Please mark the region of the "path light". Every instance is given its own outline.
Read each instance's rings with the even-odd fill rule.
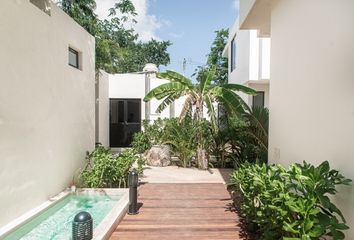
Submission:
[[[134,215],[138,214],[137,205],[137,196],[138,178],[138,173],[135,168],[134,170],[130,171],[128,179],[129,191],[129,207],[128,214],[130,215]]]
[[[75,240],[91,240],[93,237],[93,220],[91,216],[88,212],[82,211],[75,216],[72,225],[72,239]]]

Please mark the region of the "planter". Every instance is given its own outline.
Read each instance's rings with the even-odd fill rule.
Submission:
[[[170,147],[167,145],[153,145],[151,148],[145,155],[147,165],[151,166],[162,167],[169,166],[171,163]]]

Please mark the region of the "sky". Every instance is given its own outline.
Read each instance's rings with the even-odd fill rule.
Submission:
[[[170,53],[171,62],[167,67],[161,66],[159,70],[163,71],[167,69],[183,73],[183,60],[186,59],[186,68],[185,75],[189,77],[192,75],[197,67],[206,63],[208,53],[215,36],[215,31],[222,28],[227,28],[231,27],[238,15],[238,0],[132,0],[138,14],[136,18],[138,22],[134,27],[135,31],[139,34],[139,40],[144,41],[148,41],[153,38],[159,40],[169,40],[172,44],[167,51]],[[107,17],[108,10],[117,0],[96,0],[97,6],[97,13],[101,19]]]

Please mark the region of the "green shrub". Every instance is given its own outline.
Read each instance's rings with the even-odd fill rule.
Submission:
[[[197,144],[196,143],[196,134],[197,130],[191,120],[186,120],[182,122],[179,122],[178,119],[171,119],[166,121],[165,132],[165,143],[171,146],[172,153],[179,158],[182,163],[183,167],[189,167],[191,164],[192,157],[196,155]]]
[[[259,233],[261,239],[306,240],[319,239],[324,236],[330,236],[336,239],[344,239],[344,235],[343,230],[348,229],[341,211],[331,202],[329,195],[335,195],[337,185],[348,185],[351,181],[340,174],[335,170],[331,170],[328,162],[326,161],[316,167],[305,162],[302,164],[293,164],[287,170],[279,165],[275,165],[269,166],[265,164],[260,165],[247,163],[242,165],[232,174],[231,179],[232,183],[238,187],[243,199],[241,207],[241,214],[246,220],[251,229]]]
[[[151,143],[149,139],[147,134],[144,132],[138,132],[133,135],[132,147],[136,152],[141,154],[150,149],[151,147]]]
[[[87,163],[85,167],[79,177],[81,187],[100,188],[106,188],[127,187],[127,181],[128,173],[131,168],[133,164],[139,157],[133,150],[126,150],[121,153],[117,155],[113,155],[110,149],[106,148],[101,145],[97,145],[95,150],[87,155]]]

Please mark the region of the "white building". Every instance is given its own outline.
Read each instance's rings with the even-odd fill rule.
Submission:
[[[237,19],[233,25],[229,30],[229,39],[223,53],[223,56],[228,58],[229,65],[228,69],[229,83],[241,84],[255,89],[259,94],[255,96],[251,96],[241,93],[239,94],[249,106],[256,106],[269,107],[269,90],[270,68],[270,38],[259,38],[256,30],[243,30],[239,29],[239,22]]]
[[[337,169],[347,177],[354,179],[354,60],[354,13],[354,0],[285,0],[281,1],[269,0],[240,0],[240,29],[257,29],[260,36],[271,36],[271,68],[270,109],[269,158],[271,162],[287,165],[294,162],[301,162],[305,160],[314,164],[318,164],[323,161],[328,160],[333,168]],[[354,190],[353,186],[341,188],[339,193],[334,199],[346,217],[347,225],[352,228],[346,232],[346,239],[354,239]]]
[[[172,106],[168,106],[163,112],[157,113],[156,111],[161,101],[154,99],[148,102],[143,101],[144,97],[149,91],[162,84],[168,83],[170,81],[156,78],[157,68],[154,64],[147,64],[141,73],[115,74],[109,74],[101,70],[98,83],[97,110],[96,132],[97,134],[96,141],[112,148],[116,148],[129,147],[134,133],[141,131],[142,120],[155,120],[159,118],[171,118],[179,116],[183,106],[184,98],[182,97],[176,101]]]
[[[69,186],[77,169],[83,166],[86,151],[94,149],[94,113],[95,109],[94,98],[95,63],[94,38],[60,9],[46,0],[1,0],[0,5],[0,165],[0,227],[42,203]]]

